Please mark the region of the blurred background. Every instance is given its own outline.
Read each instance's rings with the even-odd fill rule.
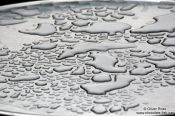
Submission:
[[[42,1],[40,0],[0,0],[0,4],[1,6],[4,5],[12,4],[16,3],[25,2],[38,1]]]
[[[17,3],[26,2],[39,1],[78,1],[76,0],[0,0],[0,6],[5,5]],[[164,1],[175,1],[175,0],[126,0],[129,1],[151,1],[155,2]]]

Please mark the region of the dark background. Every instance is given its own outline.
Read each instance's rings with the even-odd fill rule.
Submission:
[[[13,4],[17,3],[26,2],[38,1],[42,1],[40,0],[0,0],[0,6],[5,5]]]

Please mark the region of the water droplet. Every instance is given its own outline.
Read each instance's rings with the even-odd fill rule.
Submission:
[[[175,44],[174,40],[175,38],[168,38],[167,38],[163,40],[162,45],[165,46],[175,46]]]
[[[117,106],[113,106],[108,110],[112,113],[121,111],[121,107]]]
[[[124,16],[117,13],[113,13],[115,14],[111,14],[111,17],[118,19],[123,19],[124,17]]]
[[[93,107],[92,106],[91,111],[97,114],[103,114],[107,112],[107,109],[102,105],[97,105]]]
[[[135,13],[128,11],[120,11],[119,13],[120,15],[129,16],[134,16],[135,14]]]
[[[64,65],[60,66],[52,69],[56,72],[63,72],[70,71],[74,68],[71,66],[65,66]]]
[[[25,74],[27,75],[17,77],[15,78],[10,78],[9,81],[17,82],[22,81],[31,81],[36,80],[40,78],[40,76],[33,74]]]
[[[0,76],[0,83],[6,83],[7,81],[7,79]]]
[[[62,31],[71,29],[72,26],[74,26],[70,23],[71,24],[67,23],[63,25],[61,25],[59,29]]]
[[[6,19],[2,20],[1,18],[0,22],[0,26],[2,26],[13,25],[23,23],[27,21],[24,20],[12,19],[4,20]]]
[[[83,20],[79,20],[72,22],[72,24],[79,27],[83,26],[87,26],[90,22]]]
[[[137,6],[137,4],[126,4],[126,6],[123,6],[119,9],[122,11],[126,11],[131,10]]]
[[[96,43],[90,42],[84,42],[77,44],[72,48],[74,49],[68,49],[59,56],[58,59],[63,59],[69,57],[71,57],[77,54],[81,53],[85,53],[89,51],[106,51],[112,49],[123,49],[136,47],[135,45],[131,45],[119,43],[107,42]]]
[[[5,56],[9,55],[10,50],[9,52],[9,50],[0,49],[0,56]]]
[[[155,39],[151,39],[147,41],[149,44],[157,44],[161,42],[161,40],[157,38],[153,38]]]
[[[71,74],[74,75],[81,75],[85,74],[85,68],[82,66],[77,67],[75,70],[73,70]]]
[[[21,93],[20,92],[16,92],[14,93],[9,97],[14,98],[18,98]]]
[[[131,30],[131,32],[136,33],[148,33],[163,32],[172,32],[174,29],[175,28],[173,24],[174,24],[174,21],[175,13],[169,13],[171,14],[167,14],[159,16],[154,17],[155,22],[153,23],[154,24],[146,25],[138,29],[135,29]],[[165,23],[166,22],[168,23]]]
[[[136,103],[128,105],[125,106],[122,106],[124,111],[128,111],[129,109],[138,107],[140,104]]]
[[[92,77],[92,81],[97,82],[107,82],[112,80],[111,76],[108,74],[102,73],[97,75],[96,75]]]
[[[154,70],[149,64],[143,63],[144,64],[135,65],[135,69],[132,69],[130,72],[131,75],[146,75],[154,71]]]
[[[9,96],[7,94],[1,93],[0,96],[0,98],[7,98]]]
[[[32,45],[31,48],[34,49],[45,50],[49,50],[53,49],[57,47],[57,44],[53,43],[40,43],[42,44]]]
[[[46,36],[52,34],[54,34],[56,31],[56,27],[54,25],[47,23],[39,23],[36,28],[36,29],[31,30],[25,29],[27,30],[19,30],[19,32],[27,34],[35,35]]]
[[[12,12],[18,14],[22,16],[32,16],[39,15],[41,13],[36,9],[15,9],[13,10],[12,11]]]
[[[173,79],[169,80],[166,80],[166,84],[167,83],[170,85],[175,85],[175,80],[171,80]]]
[[[48,84],[46,82],[42,81],[38,81],[34,83],[36,84],[34,85],[41,86],[46,86]]]
[[[139,58],[146,57],[150,56],[150,54],[146,52],[133,52],[135,53],[131,53],[130,56],[139,57]]]
[[[175,67],[175,61],[171,59],[166,59],[168,60],[159,61],[155,61],[147,60],[147,62],[155,65],[157,69],[158,68],[162,68],[165,69]]]
[[[106,98],[102,98],[98,99],[95,99],[93,102],[97,104],[104,104],[112,102],[110,99]]]
[[[127,30],[131,28],[131,26],[125,23],[117,22],[95,22],[97,23],[93,23],[91,26],[87,27],[82,27],[74,29],[73,29],[70,31],[76,32],[80,32],[95,33],[108,33],[109,35],[113,35],[117,32],[119,32],[124,33],[126,29]],[[116,28],[111,28],[111,26],[114,27]],[[104,27],[106,28],[103,28]]]
[[[135,80],[135,78],[130,78],[132,77],[126,78],[128,77],[119,76],[121,77],[117,77],[117,81],[115,82],[109,82],[94,84],[85,84],[80,86],[81,88],[85,90],[88,94],[102,95],[107,94],[105,93],[113,90],[118,89],[119,89],[129,86],[131,82]]]

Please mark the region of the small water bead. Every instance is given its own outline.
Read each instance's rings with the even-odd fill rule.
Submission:
[[[97,106],[92,107],[91,111],[97,114],[103,114],[107,112],[107,110],[104,106],[100,105],[95,105]]]

